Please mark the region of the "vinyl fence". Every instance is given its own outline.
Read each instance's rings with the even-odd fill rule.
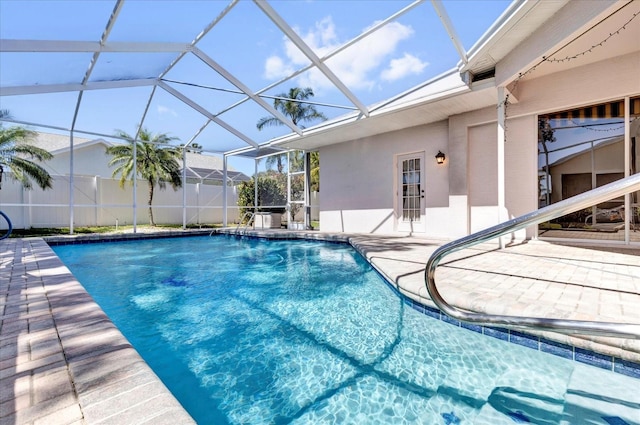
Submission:
[[[44,191],[37,187],[30,190],[23,189],[21,185],[5,174],[0,191],[0,209],[9,216],[15,228],[70,227],[70,205],[73,204],[73,227],[128,225],[133,224],[133,188],[130,181],[121,189],[118,180],[96,176],[73,176],[73,191],[71,191],[70,176],[53,176],[53,189]],[[198,183],[186,185],[186,223],[190,225],[223,223],[223,187]],[[154,221],[158,224],[183,224],[183,188],[174,191],[169,184],[164,191],[156,187],[154,191],[153,208]],[[137,180],[136,219],[137,224],[148,224],[148,185],[145,181]],[[234,223],[238,218],[237,197],[235,187],[227,187],[228,223]],[[7,227],[3,221],[0,226]]]

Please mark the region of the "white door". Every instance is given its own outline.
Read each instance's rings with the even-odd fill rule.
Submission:
[[[423,152],[412,154],[399,156],[397,164],[398,176],[397,207],[396,206],[397,230],[403,232],[426,232],[425,211],[424,160],[425,156]]]

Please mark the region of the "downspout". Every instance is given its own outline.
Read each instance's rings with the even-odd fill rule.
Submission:
[[[631,165],[630,160],[631,151],[630,128],[630,99],[627,95],[624,99],[624,153],[624,177],[629,177]],[[634,214],[631,204],[631,196],[629,192],[624,195],[625,226],[624,231],[626,245],[630,244],[631,221]]]

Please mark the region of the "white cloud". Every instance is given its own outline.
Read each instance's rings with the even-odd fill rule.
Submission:
[[[419,74],[429,65],[428,62],[423,62],[418,58],[406,52],[402,58],[394,59],[391,60],[388,67],[381,72],[380,77],[386,81],[394,81],[411,74]]]
[[[280,57],[276,56],[270,56],[267,60],[265,64],[265,70],[264,74],[265,78],[270,79],[277,79],[289,74],[294,71],[291,66],[285,65],[284,61]]]
[[[413,36],[414,32],[412,28],[396,22],[392,22],[328,60],[327,64],[330,68],[350,89],[372,89],[376,83],[374,76],[381,72],[380,67],[386,65],[385,75],[389,76],[388,82],[392,80],[394,75],[400,77],[400,69],[405,68],[406,75],[412,73],[421,72],[427,64],[410,55],[414,59],[411,63],[407,58],[397,59],[388,64],[389,57],[393,56],[400,42]],[[336,29],[331,17],[325,17],[305,33],[297,29],[296,31],[318,56],[322,57],[338,48],[345,41],[339,40]],[[292,42],[285,38],[284,43],[284,56],[270,56],[265,63],[265,75],[273,79],[284,77],[294,70],[309,64],[309,59],[298,50]],[[299,85],[312,87],[317,92],[334,87],[329,81],[319,70],[315,68],[298,78]]]
[[[175,117],[179,116],[178,115],[175,111],[167,107],[160,105],[157,108],[157,112],[161,115],[165,114],[169,114]]]

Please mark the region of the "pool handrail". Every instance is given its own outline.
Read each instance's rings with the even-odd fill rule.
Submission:
[[[242,228],[246,230],[246,229],[251,223],[251,222],[255,217],[255,212],[252,212],[247,210],[241,217],[235,230],[235,235],[238,235],[240,227],[247,216],[248,214],[249,216],[247,222],[244,227]],[[210,233],[209,236],[212,236],[216,231],[214,228]]]
[[[245,225],[243,227],[246,233],[246,228],[250,225],[255,216],[255,212],[250,211],[246,211],[239,222],[237,226],[235,231],[235,235],[238,235],[240,227],[247,216],[248,214],[248,218]]]
[[[570,334],[592,335],[636,339],[640,339],[640,324],[605,322],[563,319],[487,314],[467,311],[451,305],[444,300],[436,286],[435,271],[442,258],[449,254],[505,235],[527,227],[548,221],[562,216],[632,192],[640,190],[640,173],[638,173],[545,207],[443,245],[434,251],[427,262],[425,270],[425,283],[431,299],[440,310],[449,316],[461,321],[493,326],[500,326],[508,328],[542,330]]]
[[[5,213],[0,210],[0,215],[6,222],[8,227],[7,228],[7,232],[3,235],[0,236],[0,240],[7,238],[11,235],[13,229],[11,220],[9,218]]]

